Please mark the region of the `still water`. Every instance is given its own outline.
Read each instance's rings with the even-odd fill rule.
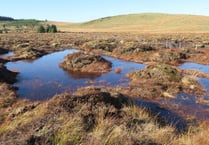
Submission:
[[[207,65],[199,64],[191,62],[188,62],[183,64],[180,66],[178,66],[182,69],[191,70],[196,70],[204,73],[208,73],[209,75],[209,66]],[[201,85],[202,84],[204,86],[208,94],[209,94],[209,79],[201,78],[197,78]]]
[[[143,69],[146,65],[121,60],[105,56],[103,57],[112,63],[112,71],[108,73],[100,75],[90,74],[85,74],[69,72],[64,71],[63,69],[59,67],[59,63],[62,62],[67,54],[76,52],[78,51],[74,49],[70,49],[64,51],[56,52],[42,57],[36,60],[32,61],[24,61],[10,62],[6,64],[7,68],[11,70],[16,70],[20,72],[18,76],[18,82],[14,84],[16,86],[20,89],[17,91],[19,98],[26,98],[32,100],[45,100],[50,98],[56,94],[75,91],[79,87],[95,85],[93,86],[123,86],[128,84],[130,80],[126,78],[126,74],[132,71]],[[119,74],[114,71],[119,68],[121,71]]]

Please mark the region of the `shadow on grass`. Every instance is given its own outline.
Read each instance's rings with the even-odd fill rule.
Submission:
[[[157,118],[157,121],[161,126],[170,125],[174,127],[177,133],[183,133],[188,131],[188,126],[186,120],[176,113],[173,112],[164,108],[161,108],[159,104],[147,101],[140,99],[136,99],[138,100],[135,100],[137,106],[144,108],[146,108],[148,110],[150,114],[156,116],[157,114],[156,120]]]

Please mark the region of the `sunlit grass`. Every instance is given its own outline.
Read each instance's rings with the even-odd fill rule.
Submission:
[[[209,31],[209,25],[208,27],[209,19],[209,18],[204,16],[182,15],[174,15],[155,13],[145,13],[143,14],[133,14],[117,16],[103,18],[94,20],[87,22],[75,24],[70,24],[68,25],[68,29],[72,31],[104,31],[111,31],[130,32],[161,32],[159,33],[166,32],[200,32]],[[64,28],[64,30],[67,30],[66,24]]]
[[[29,123],[34,120],[35,120],[40,117],[44,115],[47,111],[47,105],[45,104],[41,104],[41,105],[34,109],[35,110],[29,111],[28,111],[20,115],[15,116],[15,118],[13,119],[7,119],[0,127],[0,135],[8,131],[11,131],[17,128],[18,127],[20,127]],[[16,111],[20,108],[16,108],[16,109],[12,111],[14,112]]]

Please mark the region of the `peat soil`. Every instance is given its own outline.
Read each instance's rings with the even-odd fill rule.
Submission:
[[[64,117],[66,108],[68,113],[76,106],[77,101],[76,97],[71,99],[66,99],[66,95],[61,95],[60,98],[56,96],[52,99],[45,102],[32,102],[28,100],[18,99],[16,92],[16,88],[12,86],[16,78],[17,72],[7,70],[5,63],[9,61],[26,60],[33,60],[50,53],[63,50],[67,48],[76,48],[95,55],[106,55],[131,61],[147,64],[149,66],[141,71],[128,75],[132,81],[126,89],[122,87],[115,88],[111,88],[114,92],[118,92],[130,98],[145,99],[140,105],[151,110],[158,110],[155,108],[161,108],[160,101],[157,107],[147,107],[147,101],[152,102],[166,98],[171,99],[181,92],[197,96],[204,96],[208,93],[196,80],[191,77],[183,77],[187,72],[175,67],[185,62],[193,62],[201,64],[209,65],[209,34],[141,34],[119,33],[68,33],[46,34],[38,34],[34,33],[18,34],[1,34],[0,41],[1,52],[5,53],[9,51],[14,53],[14,55],[1,57],[0,74],[1,75],[0,84],[1,95],[0,99],[1,103],[0,110],[0,125],[10,124],[13,128],[9,130],[2,128],[0,132],[0,136],[1,140],[9,141],[25,141],[30,143],[42,140],[48,140],[47,136],[53,137],[58,130],[60,124],[63,125],[63,122],[59,123],[60,120],[53,120],[53,114],[62,112]],[[170,115],[162,115],[165,114],[174,114],[172,116],[184,116],[176,120],[182,120],[182,124],[175,127],[179,130],[187,130],[189,121],[193,122],[199,119],[189,117],[183,112],[176,113],[178,106],[174,105],[177,109],[168,106],[162,110],[176,110],[174,111],[163,111],[167,113],[161,113],[153,111],[155,115],[159,114],[158,118],[165,124],[169,124],[169,119],[163,120]],[[119,97],[119,100],[112,99],[109,94],[101,94],[97,92],[96,96],[109,96],[108,100],[103,97],[104,100],[101,100],[96,97],[96,100],[108,106],[108,104],[113,105],[117,112],[111,112],[117,114],[117,118],[121,116],[117,111],[121,109],[120,103],[114,103],[118,102],[128,103],[124,101],[124,97]],[[31,120],[26,120],[18,129],[18,124],[14,124],[13,119],[17,119],[24,116],[27,111],[26,116],[38,113],[33,109],[41,105],[42,112],[38,112],[39,116],[33,120],[33,122],[28,124]],[[50,131],[40,138],[34,137],[33,130],[44,130],[42,127],[50,128],[52,124],[54,131]],[[84,104],[90,101],[81,97],[79,101]],[[47,107],[46,102],[57,107]],[[48,114],[47,120],[43,118],[43,114]],[[89,99],[94,103],[94,98],[91,100],[91,95],[87,95]],[[19,138],[11,137],[19,133]],[[21,132],[28,133],[21,137]],[[207,76],[207,72],[202,74],[201,76]],[[51,113],[45,110],[53,110]],[[45,125],[35,123],[37,121]],[[81,94],[85,93],[81,89]],[[31,131],[29,126],[33,126]],[[207,101],[203,104],[208,105]],[[90,111],[94,111],[91,107]],[[27,128],[23,128],[26,124]],[[88,131],[89,126],[86,127]],[[160,77],[161,81],[157,78]],[[186,74],[193,75],[191,73]]]

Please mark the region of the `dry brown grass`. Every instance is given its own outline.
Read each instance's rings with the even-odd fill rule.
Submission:
[[[22,112],[27,105],[23,105],[23,108],[22,106],[16,107],[14,105],[14,109],[8,114],[7,119],[8,120],[5,120],[3,124],[0,125],[0,135],[1,135],[6,132],[11,131],[17,128],[25,125],[29,123],[33,120],[35,120],[41,116],[43,116],[46,112],[47,105],[45,104],[41,104],[38,108],[32,109],[32,111],[29,110],[25,112]],[[19,103],[23,103],[25,102],[23,101],[21,102],[17,102]],[[26,102],[24,103],[29,103],[30,102]]]
[[[131,112],[131,116],[135,119],[139,119],[143,122],[144,120],[144,124],[139,124],[130,128],[127,128],[126,124],[114,125],[116,124],[110,124],[110,122],[114,119],[106,120],[107,121],[101,120],[100,124],[95,132],[93,132],[97,141],[98,142],[104,142],[104,144],[127,144],[142,143],[140,144],[147,143],[157,143],[168,144],[169,140],[172,136],[174,131],[174,128],[168,126],[163,128],[160,128],[153,118],[152,118],[147,114],[146,110],[140,109],[135,106],[131,106],[133,107],[125,107],[124,110],[127,114]],[[98,136],[99,133],[102,136]],[[100,132],[103,131],[103,133]]]
[[[98,111],[95,118],[96,122],[94,128],[90,131],[83,130],[82,113],[86,111],[85,104],[76,104],[78,107],[76,113],[66,112],[61,109],[64,105],[66,100],[59,104],[59,97],[53,101],[41,103],[37,108],[18,114],[17,112],[21,112],[22,108],[21,105],[25,106],[24,102],[20,103],[19,106],[15,106],[7,110],[7,113],[16,114],[14,118],[9,118],[8,114],[3,114],[3,118],[7,118],[0,127],[0,136],[5,133],[14,132],[13,136],[19,136],[14,133],[28,134],[21,128],[26,128],[42,137],[41,135],[46,134],[46,136],[53,139],[54,143],[59,144],[66,144],[71,141],[75,144],[114,144],[155,143],[169,145],[169,144],[174,145],[178,144],[193,145],[199,144],[208,145],[208,123],[203,123],[198,126],[194,126],[189,129],[189,131],[184,134],[176,134],[173,127],[169,125],[162,127],[161,128],[156,120],[156,116],[150,116],[146,109],[137,108],[136,106],[126,106],[121,111],[125,114],[123,119],[114,116],[108,117],[104,117],[105,111],[114,112],[114,108],[105,109],[101,107]],[[82,44],[86,42],[86,37],[90,40],[111,38],[116,34],[112,33],[68,33],[64,34],[46,34],[42,35],[38,34],[28,34],[24,35],[20,34],[14,34],[2,35],[0,43],[2,47],[18,49],[17,45],[29,41],[31,47],[36,47],[39,49],[45,49],[48,47],[50,52],[54,51],[57,49],[51,45],[56,42],[60,44],[58,49],[65,48],[72,46],[82,47]],[[203,40],[208,40],[208,34],[200,34],[196,35],[188,34],[169,35],[171,34],[161,35],[149,35],[151,34],[142,35],[127,33],[117,33],[118,37],[118,41],[123,40],[137,40],[142,38],[154,40],[167,38],[172,39],[185,39],[189,41],[190,39],[194,42],[192,43],[203,42]],[[139,53],[135,54],[127,54],[124,59],[132,58],[132,60],[137,60],[139,57]],[[127,127],[128,122],[135,119],[140,121],[131,127]],[[55,136],[51,136],[44,132],[49,132],[52,128],[56,128]],[[190,84],[190,80],[185,80],[186,85]],[[36,132],[35,132],[35,128],[42,128]],[[8,97],[13,95],[8,92]],[[208,61],[208,57],[203,58]],[[135,88],[138,90],[141,86]],[[44,119],[47,115],[48,119]],[[69,107],[72,102],[69,102]],[[40,121],[37,124],[36,120]],[[85,92],[88,94],[89,90]],[[54,121],[47,121],[52,120]]]
[[[188,74],[194,77],[201,77],[209,79],[209,74],[208,73],[204,73],[196,70],[182,70],[183,73]]]
[[[149,111],[144,108],[140,108],[132,104],[126,105],[119,109],[115,108],[114,105],[109,105],[104,102],[97,102],[94,106],[94,97],[100,97],[92,95],[87,102],[86,97],[91,93],[100,94],[100,89],[87,88],[85,89],[81,89],[75,94],[81,97],[74,101],[75,98],[70,101],[68,100],[72,97],[67,94],[60,95],[46,102],[34,104],[34,108],[30,109],[30,105],[25,105],[22,107],[18,107],[10,113],[8,117],[0,127],[0,137],[5,134],[10,135],[14,133],[19,132],[25,137],[34,132],[34,136],[43,137],[43,140],[35,140],[44,143],[46,142],[45,138],[51,142],[51,143],[63,145],[68,144],[85,144],[90,145],[113,144],[129,145],[130,144],[153,144],[151,143],[166,145],[189,145],[208,144],[208,132],[209,126],[208,122],[202,123],[198,126],[191,126],[188,132],[182,134],[177,133],[174,127],[170,125],[162,126],[160,124],[157,120],[158,116],[150,115]],[[92,114],[95,117],[93,122],[91,122],[84,122],[84,117]],[[89,126],[93,123],[93,127],[89,129],[84,129]],[[10,144],[12,141],[12,136],[10,136]],[[24,111],[24,108],[29,108],[28,110]],[[91,108],[97,106],[97,107],[92,110]],[[19,141],[23,138],[16,139]],[[28,132],[24,132],[25,128]],[[38,128],[38,131],[33,130]],[[114,114],[112,115],[106,115],[108,114]]]
[[[55,135],[54,139],[53,139],[56,144],[64,145],[68,143],[75,144],[81,144],[82,142],[82,136],[83,138],[82,129],[82,122],[81,118],[80,118],[76,116],[72,117],[74,116],[69,117],[69,116],[67,113],[66,116],[64,115],[60,118],[58,119],[64,121],[63,126],[59,129]]]
[[[143,14],[134,14],[117,16],[98,19],[87,22],[81,23],[71,23],[73,24],[65,23],[57,23],[60,27],[58,28],[62,31],[79,32],[127,32],[148,33],[171,33],[182,32],[186,33],[191,32],[209,32],[209,26],[206,24],[209,22],[209,18],[205,16],[180,15],[159,14],[151,13]]]
[[[190,127],[189,131],[187,133],[175,138],[172,142],[173,145],[177,144],[180,145],[208,145],[209,143],[209,133],[208,135],[209,129],[209,122],[207,121],[204,122],[199,125],[199,127]]]

